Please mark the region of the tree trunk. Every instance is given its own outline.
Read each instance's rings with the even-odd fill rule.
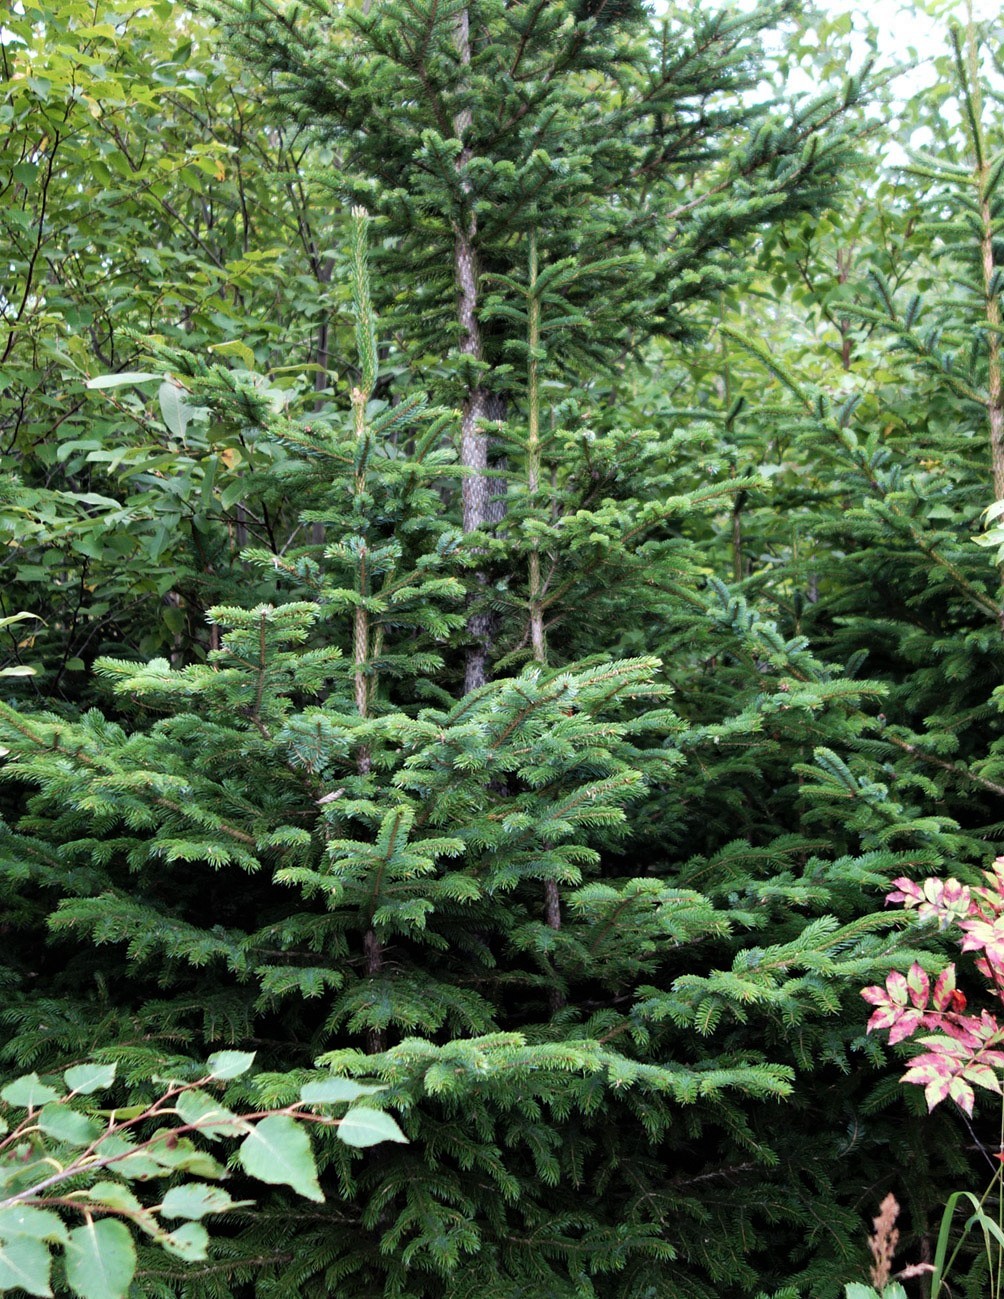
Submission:
[[[460,463],[465,472],[462,482],[463,531],[467,533],[484,528],[489,524],[488,436],[482,422],[489,418],[489,392],[477,382],[468,390],[462,409]],[[478,314],[478,262],[476,245],[477,219],[472,206],[454,226],[454,270],[458,296],[458,318],[461,328],[460,353],[474,360],[482,358],[482,344]],[[488,611],[474,609],[468,619],[468,633],[473,642],[467,652],[465,668],[465,694],[487,683],[492,620]],[[473,120],[470,108],[464,108],[454,117],[453,130],[463,146],[456,162],[463,192],[470,196],[471,188],[467,173],[472,151],[467,140]],[[465,7],[458,14],[455,33],[456,48],[461,65],[468,68],[471,60],[469,14]],[[478,573],[478,584],[484,587],[487,579],[483,573]]]

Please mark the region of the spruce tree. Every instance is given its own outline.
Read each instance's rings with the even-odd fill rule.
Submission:
[[[850,152],[847,130],[832,129],[834,118],[860,96],[860,82],[780,114],[768,100],[749,99],[760,75],[760,38],[789,11],[785,4],[713,13],[679,11],[656,25],[638,3],[401,3],[289,6],[242,0],[218,6],[239,52],[272,76],[277,106],[329,144],[338,159],[327,180],[336,199],[362,204],[381,219],[374,294],[385,327],[410,356],[442,365],[444,398],[461,409],[462,522],[476,552],[506,503],[506,475],[489,467],[489,442],[525,458],[525,434],[504,422],[516,404],[525,411],[525,317],[532,294],[551,291],[558,309],[545,314],[546,335],[534,344],[560,370],[594,378],[617,367],[650,336],[687,337],[688,307],[718,292],[743,272],[738,242],[765,224],[817,207],[832,191]],[[484,590],[498,577],[487,559],[472,593],[464,688],[484,684],[498,628]],[[541,278],[537,290],[527,289],[531,242]]]
[[[1002,610],[998,501],[1004,488],[1000,343],[1001,137],[990,107],[999,98],[1001,70],[991,30],[975,22],[949,27],[949,51],[938,60],[939,86],[913,106],[911,131],[929,138],[888,185],[894,252],[865,245],[842,309],[864,351],[824,385],[814,386],[747,336],[738,339],[782,384],[780,400],[762,410],[778,435],[772,451],[799,474],[794,492],[777,491],[777,506],[810,538],[797,565],[785,564],[750,579],[756,589],[802,586],[796,618],[815,648],[839,660],[854,656],[890,687],[870,748],[876,767],[957,819],[965,829],[965,855],[980,864],[1001,835],[997,802],[1004,787],[996,690],[1000,679]],[[790,599],[780,597],[788,619],[795,611]],[[813,599],[804,599],[810,571]]]
[[[772,320],[757,338],[748,313],[723,330],[737,360],[736,392],[750,399],[732,431],[738,464],[764,466],[767,491],[751,494],[745,516],[744,591],[751,601],[769,600],[784,631],[801,633],[824,661],[848,663],[885,686],[881,705],[862,717],[861,745],[847,765],[858,785],[882,785],[915,819],[924,808],[955,824],[944,872],[971,880],[1001,846],[1001,674],[1000,375],[1001,136],[994,110],[1001,96],[1001,64],[992,24],[951,24],[936,86],[908,106],[909,133],[925,147],[908,151],[906,164],[862,180],[876,196],[876,211],[830,227],[829,253],[856,244],[842,283],[811,252],[828,235],[803,229],[794,239],[806,313],[789,307],[780,326],[799,340],[788,349]],[[956,1138],[958,1144],[997,1143],[996,1105]],[[937,1216],[911,1195],[911,1229],[931,1241],[937,1233]],[[923,860],[945,858],[931,841],[905,859],[909,877],[924,875]],[[810,351],[815,355],[815,375],[802,363]],[[973,1293],[982,1293],[978,1271],[969,1282]],[[767,395],[761,385],[771,373],[777,382]]]

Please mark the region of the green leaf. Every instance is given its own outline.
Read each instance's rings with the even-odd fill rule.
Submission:
[[[170,432],[179,438],[184,438],[187,428],[192,416],[192,409],[186,399],[184,391],[179,385],[169,380],[162,383],[158,391],[158,396],[162,417]]]
[[[42,1241],[29,1236],[20,1236],[7,1240],[0,1240],[0,1291],[18,1288],[34,1296],[52,1296],[49,1284],[51,1258],[49,1249]]]
[[[249,1174],[266,1183],[288,1185],[306,1198],[319,1202],[323,1201],[324,1197],[317,1181],[315,1164],[309,1138],[293,1119],[285,1115],[272,1115],[260,1121],[242,1143],[238,1153],[239,1160]]]
[[[185,1124],[197,1126],[200,1134],[210,1139],[225,1136],[234,1136],[248,1131],[249,1126],[247,1122],[238,1118],[234,1113],[201,1089],[183,1092],[177,1099],[175,1103],[178,1114]]]
[[[137,1118],[147,1110],[148,1106],[144,1104],[136,1104],[134,1105],[98,1110],[97,1113],[112,1120],[117,1123]]]
[[[401,1130],[394,1118],[386,1113],[362,1106],[357,1106],[348,1111],[338,1125],[337,1134],[340,1139],[347,1144],[358,1147],[366,1147],[388,1140],[406,1144],[408,1140]]]
[[[76,1146],[87,1146],[99,1136],[102,1130],[95,1121],[59,1103],[51,1103],[44,1106],[38,1117],[38,1124],[42,1131],[57,1141]]]
[[[351,1079],[332,1077],[304,1084],[301,1088],[300,1097],[301,1102],[307,1104],[329,1104],[354,1101],[365,1095],[377,1093],[387,1089],[374,1085],[361,1084]]]
[[[112,1136],[102,1141],[99,1149],[102,1158],[115,1157],[116,1161],[112,1167],[117,1175],[130,1179],[145,1180],[151,1177],[165,1175],[165,1167],[145,1151],[132,1148],[132,1143],[120,1137]]]
[[[253,1201],[234,1201],[227,1191],[219,1187],[201,1183],[191,1183],[186,1185],[173,1187],[165,1195],[160,1211],[164,1217],[198,1219],[208,1214],[226,1212],[234,1208],[250,1205]]]
[[[209,351],[222,356],[237,356],[243,363],[245,368],[250,371],[254,371],[256,358],[251,348],[242,341],[236,339],[210,346]]]
[[[107,1064],[88,1063],[71,1067],[64,1072],[63,1077],[68,1088],[73,1092],[81,1094],[89,1094],[110,1087],[114,1080],[116,1071],[115,1063]]]
[[[207,1062],[210,1070],[209,1077],[220,1080],[231,1080],[247,1072],[251,1068],[256,1054],[252,1052],[222,1051],[210,1055]]]
[[[106,1180],[97,1183],[85,1192],[87,1199],[95,1203],[104,1205],[111,1208],[137,1214],[145,1212],[145,1208],[131,1190],[122,1183]]]
[[[155,380],[162,380],[163,376],[159,374],[146,372],[121,372],[117,373],[98,376],[87,381],[86,385],[87,389],[106,389],[149,382]]]
[[[90,1222],[72,1230],[65,1250],[65,1268],[67,1282],[81,1299],[124,1299],[134,1275],[136,1264],[135,1246],[128,1228],[120,1221],[108,1217],[94,1222]]]
[[[199,1177],[220,1178],[226,1176],[226,1169],[206,1151],[201,1150],[186,1138],[177,1138],[173,1132],[166,1131],[154,1142],[146,1148],[150,1156],[164,1170],[190,1172]]]
[[[12,1081],[0,1091],[0,1096],[6,1103],[16,1107],[29,1108],[38,1107],[60,1099],[59,1093],[47,1085],[42,1083],[35,1072]]]
[[[220,500],[221,507],[226,510],[245,497],[249,492],[248,483],[243,479],[238,479],[232,483],[221,493]]]
[[[209,1239],[207,1231],[201,1224],[194,1222],[187,1222],[173,1232],[158,1237],[159,1242],[168,1252],[188,1261],[202,1260],[206,1258]]]
[[[27,1236],[37,1239],[65,1243],[68,1235],[68,1230],[60,1217],[55,1212],[25,1205],[14,1205],[0,1209],[0,1237],[7,1239],[18,1236]]]

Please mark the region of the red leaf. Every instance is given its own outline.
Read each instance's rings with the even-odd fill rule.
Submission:
[[[886,1005],[874,1011],[869,1018],[866,1031],[870,1032],[877,1029],[890,1028],[897,1020],[900,1011],[896,1008]]]
[[[951,1084],[951,1078],[933,1080],[925,1086],[925,1096],[927,1101],[929,1112],[949,1094],[949,1088]]]
[[[922,899],[922,892],[917,884],[905,877],[893,880],[894,890],[887,895],[885,903],[903,902],[907,908],[917,905]]]
[[[912,1036],[923,1024],[923,1016],[916,1010],[904,1009],[898,1014],[894,1023],[889,1028],[889,1044],[894,1045]]]

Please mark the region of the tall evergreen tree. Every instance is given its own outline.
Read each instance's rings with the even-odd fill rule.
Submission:
[[[1000,352],[1001,320],[1002,140],[990,106],[1000,94],[1001,68],[991,28],[975,22],[950,26],[950,50],[938,60],[939,86],[913,106],[910,131],[929,140],[924,150],[911,152],[895,186],[887,220],[894,232],[884,249],[864,241],[841,310],[863,351],[818,386],[807,383],[779,354],[750,349],[779,379],[785,397],[766,409],[776,437],[768,452],[797,475],[794,492],[776,492],[786,520],[803,529],[807,543],[797,565],[781,564],[750,579],[754,588],[801,587],[796,620],[824,656],[866,656],[867,670],[890,683],[881,726],[870,747],[877,765],[957,819],[967,832],[966,855],[979,863],[1002,836],[997,802],[1004,789],[997,690],[1002,663],[999,501],[1004,487],[1001,434],[1004,405]],[[811,572],[812,599],[804,599]]]
[[[328,179],[334,196],[367,206],[380,219],[381,249],[375,261],[376,302],[385,326],[407,353],[444,366],[443,396],[462,410],[458,449],[463,478],[463,527],[478,552],[505,498],[505,475],[489,469],[489,425],[525,406],[522,358],[526,347],[526,281],[531,235],[541,270],[561,306],[549,316],[544,347],[558,369],[595,377],[611,370],[654,333],[680,338],[690,331],[686,309],[736,280],[745,266],[739,242],[766,223],[817,208],[832,191],[849,155],[848,135],[833,120],[860,95],[860,82],[780,114],[769,100],[749,96],[761,76],[760,38],[791,10],[784,4],[712,13],[680,10],[655,25],[639,3],[506,3],[502,0],[295,6],[241,0],[216,7],[230,24],[237,50],[271,76],[278,106],[333,146],[337,162]],[[481,599],[474,598],[464,688],[473,689],[486,681],[495,621]],[[494,576],[489,562],[474,590]]]
[[[724,330],[737,361],[735,393],[751,399],[731,433],[739,464],[763,466],[766,491],[750,495],[745,518],[744,589],[751,602],[768,598],[783,629],[802,634],[825,661],[855,663],[886,687],[880,711],[865,721],[861,747],[848,765],[859,783],[884,785],[914,815],[924,807],[954,822],[951,873],[966,879],[1001,849],[1002,758],[1000,700],[1002,607],[999,448],[1002,140],[993,107],[1001,100],[1002,72],[994,24],[951,24],[947,51],[935,61],[938,83],[906,109],[909,135],[925,147],[907,151],[905,165],[880,172],[873,211],[794,236],[790,266],[802,281],[801,310],[789,307],[756,338],[748,320]],[[998,1117],[995,1105],[957,1140],[996,1146]],[[938,1221],[917,1201],[910,1207],[913,1228],[931,1241]],[[974,1295],[986,1288],[978,1270],[967,1281]],[[772,392],[762,392],[768,373],[778,381]],[[910,874],[923,870],[916,858],[906,863]],[[827,268],[814,249],[829,251]]]

